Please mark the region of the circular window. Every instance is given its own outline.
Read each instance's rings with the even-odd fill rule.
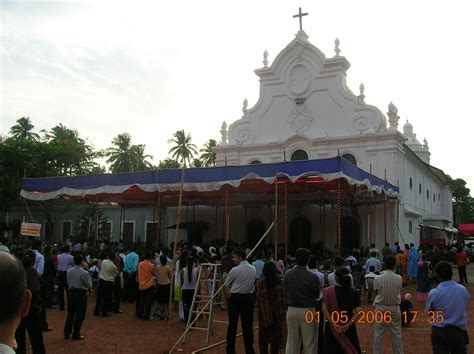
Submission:
[[[291,156],[291,161],[297,161],[308,160],[308,154],[303,150],[296,150]]]
[[[351,154],[345,154],[341,156],[343,157],[343,158],[350,162],[354,165],[357,166],[357,162],[355,157]]]
[[[250,165],[257,165],[262,163],[258,160],[252,160],[254,161],[250,162]]]

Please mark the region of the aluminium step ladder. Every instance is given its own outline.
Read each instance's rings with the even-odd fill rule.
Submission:
[[[209,338],[212,333],[213,335],[213,323],[219,323],[227,324],[229,322],[213,320],[213,311],[214,305],[221,305],[224,303],[212,298],[213,296],[220,286],[222,282],[221,277],[221,264],[205,263],[199,265],[199,269],[197,281],[190,312],[187,323],[187,329],[207,330],[205,346],[209,345]],[[198,320],[190,327],[194,317],[202,310],[197,309],[199,304],[206,304],[209,303],[203,310],[201,315],[207,315],[207,327],[201,327],[197,325]],[[211,285],[207,295],[200,295],[200,286],[202,283],[205,287]],[[210,277],[207,278],[203,277],[203,270],[207,268],[209,271]],[[185,343],[186,335],[184,335],[182,342]]]

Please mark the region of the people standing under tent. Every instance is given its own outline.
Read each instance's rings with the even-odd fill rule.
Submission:
[[[67,290],[67,271],[74,266],[74,261],[73,257],[70,253],[70,249],[68,245],[64,245],[61,250],[61,253],[57,254],[58,268],[58,274],[57,279],[58,277],[57,299],[60,312],[65,310],[64,290],[68,291]]]
[[[286,304],[288,305],[287,314],[286,318],[288,331],[285,354],[290,354],[299,353],[302,346],[304,354],[317,353],[318,347],[318,341],[319,325],[316,320],[309,324],[306,321],[305,316],[308,311],[314,313],[316,310],[317,300],[320,296],[320,286],[318,277],[309,271],[307,267],[310,255],[307,249],[301,248],[296,251],[295,256],[296,266],[285,273],[284,278]]]
[[[399,246],[399,242],[395,240],[394,245],[391,249],[391,255],[395,257],[397,253],[400,248]]]
[[[417,278],[418,267],[419,257],[419,255],[418,250],[415,248],[413,243],[411,243],[410,246],[410,251],[408,261],[408,275],[411,281],[412,280]]]
[[[460,247],[459,247],[456,254],[456,258],[455,262],[458,269],[459,281],[460,284],[468,283],[466,269],[467,264],[469,264],[469,259],[465,251]]]
[[[226,351],[228,354],[235,353],[235,345],[238,320],[240,316],[246,354],[255,354],[253,346],[254,339],[253,332],[253,319],[254,303],[253,296],[256,277],[256,269],[246,261],[246,254],[242,249],[238,249],[233,252],[233,259],[235,266],[230,271],[225,281],[226,286],[230,288],[230,296],[228,300],[228,311],[229,323],[226,338],[227,342]]]
[[[274,262],[265,262],[263,268],[261,277],[257,280],[255,288],[256,298],[256,302],[258,314],[259,332],[258,331],[260,353],[268,353],[268,346],[270,346],[270,353],[277,354],[284,345],[286,338],[286,309],[283,283],[278,274]]]
[[[68,294],[67,315],[64,328],[64,338],[68,339],[72,336],[72,340],[81,340],[86,338],[81,335],[81,327],[86,315],[88,297],[87,293],[92,287],[92,279],[89,273],[85,270],[82,267],[83,258],[81,254],[75,254],[74,261],[75,266],[67,271]]]
[[[170,288],[172,272],[171,267],[167,263],[167,257],[163,254],[159,256],[160,264],[156,266],[157,292],[157,299],[158,309],[159,315],[161,320],[168,319],[168,307],[170,292]]]
[[[386,329],[389,328],[392,335],[392,354],[403,354],[403,348],[401,326],[401,314],[400,310],[401,296],[400,291],[402,287],[402,277],[394,272],[396,262],[393,256],[388,256],[385,261],[385,268],[384,273],[374,279],[374,287],[376,292],[376,296],[374,300],[375,312],[390,313],[390,321],[374,322],[374,354],[378,354],[382,353],[383,341],[383,336]]]
[[[255,268],[256,270],[256,274],[258,280],[262,275],[265,262],[262,260],[263,256],[262,252],[258,252],[256,258],[256,259],[252,264]]]
[[[104,252],[101,257],[103,260],[100,265],[99,280],[96,299],[96,303],[94,311],[94,315],[97,316],[102,315],[102,317],[106,317],[110,316],[109,313],[112,309],[112,304],[113,290],[114,280],[118,273],[118,270],[113,261],[115,259],[115,255],[112,251],[108,256],[108,259],[103,259],[107,256]]]
[[[346,262],[344,258],[338,256],[338,257],[335,258],[334,263],[334,271],[328,274],[328,284],[329,286],[337,284],[336,283],[336,275],[335,270],[339,268],[344,266],[350,270],[350,266],[346,266]],[[349,271],[349,275],[351,279],[351,283],[352,285],[354,284],[352,276]]]
[[[32,293],[31,304],[28,314],[22,318],[19,326],[15,334],[17,345],[16,354],[26,354],[26,331],[28,335],[32,349],[34,354],[45,354],[46,352],[43,340],[43,336],[40,323],[41,299],[40,278],[34,266],[36,254],[33,250],[28,250],[22,258],[23,265],[25,269],[26,277],[26,283],[27,289]]]
[[[136,301],[136,297],[138,290],[138,285],[136,281],[136,274],[138,265],[139,257],[137,253],[135,252],[135,248],[131,248],[127,255],[125,256],[124,263],[123,273],[124,281],[124,301],[129,303],[133,303]]]
[[[221,259],[222,279],[223,284],[225,284],[226,280],[227,277],[230,271],[235,265],[232,259],[232,251],[233,251],[232,247],[226,247],[225,252]],[[225,287],[223,292],[222,290],[221,304],[222,302],[221,309],[223,310],[227,310],[228,300],[226,296],[227,290]]]
[[[189,316],[191,316],[191,321],[195,319],[195,314],[193,314],[193,308],[191,308],[194,295],[197,288],[198,269],[195,265],[195,260],[193,256],[189,256],[186,260],[186,267],[181,269],[181,275],[182,297],[184,312],[184,316],[185,326],[187,326]]]
[[[137,314],[140,319],[144,320],[148,320],[153,319],[150,315],[154,299],[155,281],[155,266],[154,262],[155,258],[155,254],[150,250],[146,250],[144,256],[145,259],[139,263],[137,271],[139,284],[139,302]]]
[[[431,289],[431,280],[429,275],[432,271],[431,267],[431,263],[426,259],[426,255],[423,255],[421,259],[418,264],[417,279],[417,302],[427,302],[428,294]]]
[[[396,254],[395,257],[397,265],[400,271],[400,275],[401,275],[404,282],[408,281],[408,258],[406,255],[403,251],[399,249]]]
[[[367,260],[364,267],[367,272],[370,268],[372,265],[374,268],[374,272],[375,274],[379,274],[380,273],[382,269],[382,265],[380,261],[376,256],[377,255],[376,252],[371,252],[370,256]]]
[[[355,322],[358,320],[361,307],[360,295],[351,286],[351,280],[349,276],[349,270],[345,267],[341,267],[336,270],[336,284],[328,287],[324,289],[323,313],[328,320],[326,323],[326,334],[324,338],[326,341],[326,353],[330,354],[345,353],[361,353]],[[339,321],[334,321],[334,316],[331,315],[335,313],[344,314],[347,316],[347,320],[340,317]]]
[[[434,319],[431,330],[431,341],[434,354],[443,353],[458,353],[462,354],[467,352],[467,345],[469,341],[467,330],[467,316],[470,297],[469,293],[465,287],[452,280],[453,272],[452,266],[449,262],[441,261],[435,265],[435,273],[438,280],[440,282],[438,286],[430,291],[425,308],[427,314],[434,313]]]

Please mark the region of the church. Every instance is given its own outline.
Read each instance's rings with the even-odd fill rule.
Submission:
[[[312,43],[302,28],[300,10],[300,29],[292,40],[270,64],[266,50],[263,56],[262,67],[254,70],[260,81],[260,98],[252,108],[244,99],[241,118],[228,124],[224,121],[220,130],[221,138],[216,150],[216,168],[246,168],[245,180],[250,180],[249,175],[260,173],[267,166],[278,166],[282,163],[320,161],[330,162],[335,159],[355,173],[364,172],[380,181],[362,190],[363,182],[346,173],[344,185],[331,182],[327,174],[317,173],[318,179],[306,182],[299,190],[290,183],[273,178],[274,190],[259,185],[259,189],[229,190],[224,183],[211,192],[184,183],[189,193],[183,199],[179,239],[195,242],[210,242],[221,239],[254,244],[277,217],[274,233],[279,243],[285,243],[291,253],[295,248],[322,242],[326,248],[353,249],[374,243],[381,248],[385,242],[415,243],[438,242],[453,234],[452,195],[443,171],[430,164],[430,151],[426,139],[421,143],[417,138],[412,124],[407,121],[401,129],[397,107],[389,102],[386,112],[365,102],[364,85],[360,85],[357,95],[346,85],[346,76],[351,64],[341,53],[337,38],[333,54],[327,56]],[[111,198],[102,200],[110,225],[110,234],[113,240],[146,241],[156,233],[160,242],[169,244],[174,238],[177,214],[177,196],[160,198],[160,188],[155,200],[143,197],[143,203],[129,203],[124,212],[124,199]],[[63,239],[72,235],[72,221],[77,215],[77,210],[70,210],[58,216],[54,240]],[[44,194],[38,198],[38,191],[24,185],[22,195],[25,199],[46,200]],[[143,184],[127,182],[127,188],[137,187],[151,194],[151,189],[141,188]],[[67,193],[57,193],[51,197],[78,196],[69,189]],[[127,189],[114,191],[108,188],[107,193],[125,193]],[[65,220],[70,231],[63,233]],[[90,187],[81,196],[91,195]]]

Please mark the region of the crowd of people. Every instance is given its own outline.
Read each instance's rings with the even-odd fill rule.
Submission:
[[[466,329],[469,294],[462,284],[467,283],[466,267],[472,256],[472,249],[458,243],[450,247],[440,244],[434,246],[426,245],[417,248],[413,245],[386,244],[380,251],[373,243],[370,248],[348,250],[343,257],[332,257],[322,246],[296,250],[293,256],[284,258],[282,248],[275,255],[273,246],[264,247],[249,255],[250,250],[245,244],[238,247],[211,245],[193,245],[179,244],[173,256],[171,249],[128,246],[118,243],[104,243],[92,248],[85,242],[66,243],[62,245],[45,245],[37,238],[27,245],[9,244],[7,239],[0,243],[0,334],[0,353],[26,353],[26,332],[34,354],[46,353],[42,332],[53,330],[47,322],[47,309],[66,311],[63,332],[65,339],[84,340],[81,330],[91,292],[95,295],[94,316],[108,317],[122,312],[121,303],[134,303],[136,320],[168,320],[170,297],[184,327],[195,320],[196,311],[207,306],[201,303],[192,308],[195,293],[208,299],[216,290],[213,271],[225,285],[225,291],[219,294],[217,303],[228,313],[226,352],[234,354],[239,317],[241,322],[246,353],[254,353],[254,307],[258,318],[258,344],[260,353],[275,353],[284,348],[286,353],[362,353],[357,332],[357,323],[369,322],[369,316],[382,319],[374,322],[374,353],[381,353],[385,330],[391,331],[393,353],[403,353],[401,328],[415,323],[411,294],[403,292],[403,285],[416,282],[418,302],[425,304],[425,312],[442,316],[442,321],[433,321],[431,339],[434,353],[465,353],[468,340]],[[453,262],[457,267],[460,284],[453,281]],[[373,305],[373,311],[362,311],[363,300]]]

